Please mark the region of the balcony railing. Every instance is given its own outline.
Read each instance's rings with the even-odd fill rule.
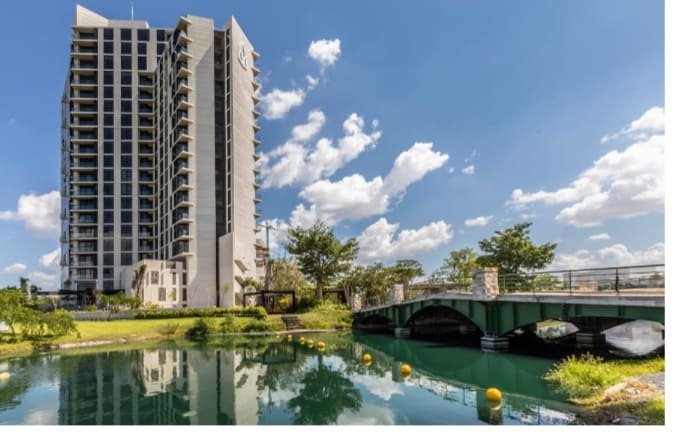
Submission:
[[[79,33],[73,33],[73,39],[80,39],[93,40],[97,39],[97,35],[94,33],[81,33],[77,32]]]

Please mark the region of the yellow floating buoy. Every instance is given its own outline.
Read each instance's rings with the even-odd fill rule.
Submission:
[[[502,399],[502,395],[500,391],[496,388],[488,388],[486,392],[486,398],[490,401],[499,401]]]
[[[371,360],[367,360],[369,361],[364,361],[364,365],[368,367],[372,364]]]
[[[1,373],[0,374],[0,381],[4,381],[9,379],[11,375],[9,372],[3,372]]]
[[[278,332],[276,332],[275,335],[275,337],[280,337],[280,333]]]
[[[400,369],[400,371],[403,376],[407,376],[411,374],[411,367],[407,364],[403,364]]]
[[[301,345],[305,343],[305,341],[304,337],[301,336],[299,340],[299,342]]]
[[[367,353],[363,355],[363,360],[365,363],[368,362],[370,363],[372,359],[371,360],[371,355]]]
[[[317,348],[321,350],[325,349],[325,347],[326,347],[324,342],[320,341],[318,341],[317,344]]]
[[[292,341],[293,339],[293,337],[290,333],[287,337],[288,342],[289,341]]]

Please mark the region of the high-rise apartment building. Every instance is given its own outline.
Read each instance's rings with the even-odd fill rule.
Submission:
[[[180,17],[175,28],[154,29],[144,21],[110,20],[77,5],[72,31],[71,60],[62,102],[62,288],[76,291],[82,301],[100,292],[107,293],[121,290],[138,295],[139,287],[158,287],[155,295],[172,306],[195,307],[211,305],[229,306],[241,302],[242,280],[257,276],[255,239],[257,195],[256,172],[257,92],[255,61],[259,56],[234,18],[230,18],[222,30],[215,29],[213,20],[194,16]]]

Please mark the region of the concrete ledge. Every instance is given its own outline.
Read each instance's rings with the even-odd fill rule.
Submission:
[[[495,337],[485,336],[481,338],[481,349],[484,351],[505,351],[509,349],[509,339],[505,337]]]
[[[410,338],[411,334],[411,329],[409,328],[396,328],[395,327],[394,332],[395,337],[400,338]]]

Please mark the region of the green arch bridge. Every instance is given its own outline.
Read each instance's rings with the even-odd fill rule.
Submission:
[[[383,327],[393,329],[397,336],[409,336],[415,319],[434,308],[436,313],[452,315],[474,325],[482,334],[482,347],[486,349],[502,349],[508,346],[507,334],[545,320],[558,320],[573,323],[579,330],[577,337],[579,343],[592,345],[605,339],[601,332],[622,323],[635,320],[646,320],[664,324],[664,265],[642,266],[544,272],[521,275],[497,275],[497,269],[484,269],[474,274],[471,284],[413,284],[405,293],[402,286],[395,286],[390,289],[388,298],[370,299],[355,307],[355,328],[367,328]]]

